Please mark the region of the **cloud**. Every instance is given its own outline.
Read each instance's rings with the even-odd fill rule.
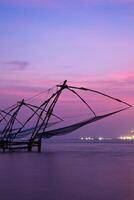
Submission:
[[[16,71],[20,70],[24,70],[31,64],[29,62],[25,61],[11,60],[13,61],[0,61],[0,69],[1,67],[3,71],[3,69],[8,70],[12,70]]]
[[[116,72],[112,74],[107,74],[107,76],[103,77],[84,75],[82,76],[75,75],[70,77],[66,77],[68,80],[68,85],[76,86],[81,87],[86,87],[92,89],[98,90],[113,96],[125,99],[128,99],[128,102],[132,102],[134,99],[133,95],[134,85],[134,71],[128,71],[124,72],[121,73],[117,72]],[[20,79],[8,80],[2,79],[1,82],[1,92],[6,93],[6,91],[9,95],[9,91],[12,96],[15,92],[16,96],[30,96],[35,94],[38,92],[43,91],[56,85],[63,82],[65,80],[56,78],[52,79],[32,79],[32,78],[28,80],[23,79],[19,80]],[[3,86],[3,91],[2,89]]]
[[[14,66],[15,69],[23,70],[27,68],[29,64],[27,61],[19,61],[15,60],[13,61],[8,62],[5,64],[9,65]]]

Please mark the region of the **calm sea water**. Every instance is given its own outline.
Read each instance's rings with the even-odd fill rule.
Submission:
[[[25,152],[5,153],[0,153],[0,200],[72,200],[134,200],[134,144],[62,144],[46,144],[43,148],[43,152],[39,153],[33,152],[29,153]]]

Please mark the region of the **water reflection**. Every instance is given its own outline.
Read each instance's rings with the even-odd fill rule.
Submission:
[[[1,180],[0,189],[1,199],[4,200],[12,199],[17,200],[40,200],[44,199],[49,200],[57,200],[61,199],[68,200],[106,200],[104,199],[113,200],[133,200],[134,198],[134,146],[125,144],[124,145],[118,144],[98,144],[94,145],[68,144],[65,145],[61,144],[47,144],[43,153],[12,153],[0,154],[0,182]]]

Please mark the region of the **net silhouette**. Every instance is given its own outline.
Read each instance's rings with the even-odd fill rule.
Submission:
[[[54,136],[58,136],[68,134],[86,125],[118,113],[127,109],[131,107],[131,105],[121,100],[108,95],[98,91],[86,88],[80,87],[71,86],[67,85],[66,79],[62,84],[60,84],[55,87],[45,91],[43,91],[25,100],[24,99],[16,104],[12,105],[12,106],[0,111],[0,123],[1,127],[0,134],[0,147],[3,151],[17,149],[26,149],[31,152],[33,147],[37,147],[40,153],[41,149],[42,139],[50,138]],[[67,124],[67,117],[63,115],[64,111],[70,111],[66,105],[66,98],[63,100],[64,104],[59,107],[59,102],[62,95],[66,90],[70,94],[77,98],[83,104],[86,110],[88,110],[86,117],[86,119],[83,119],[82,114],[76,114],[81,116],[82,119],[77,119],[76,121],[76,116],[74,122],[69,121],[69,124]],[[81,96],[80,92],[88,94],[86,96],[90,93],[99,95],[111,100],[117,102],[123,106],[117,109],[110,112],[106,112],[102,114],[98,114],[93,107],[93,106],[88,103],[83,96]],[[47,94],[46,99],[42,101],[39,105],[33,104],[34,100],[40,97],[43,93]],[[82,110],[81,108],[79,105],[79,109]],[[59,113],[56,111],[60,111]]]

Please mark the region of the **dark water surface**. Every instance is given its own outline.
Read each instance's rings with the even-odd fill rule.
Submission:
[[[46,144],[42,153],[38,153],[34,152],[30,153],[25,152],[5,153],[0,153],[0,200],[72,200],[134,200],[134,144]]]

